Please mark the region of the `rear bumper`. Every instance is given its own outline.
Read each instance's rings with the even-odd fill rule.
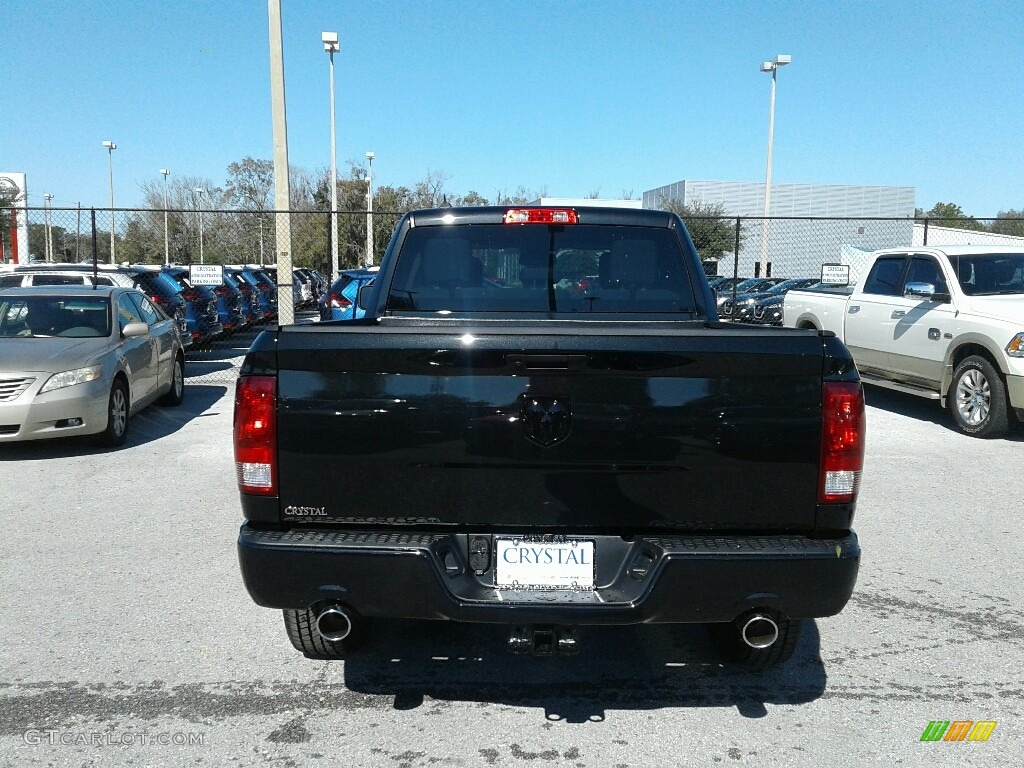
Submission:
[[[281,609],[302,609],[322,600],[342,602],[366,616],[501,623],[523,622],[577,624],[687,623],[726,622],[753,608],[773,608],[791,618],[825,617],[841,612],[852,594],[859,566],[860,550],[856,535],[821,540],[792,535],[766,536],[694,535],[639,538],[628,542],[617,536],[584,536],[596,543],[596,588],[583,591],[514,591],[494,588],[492,567],[479,576],[468,565],[468,536],[443,533],[303,530],[277,531],[260,530],[247,523],[242,526],[237,543],[245,587],[257,605]]]

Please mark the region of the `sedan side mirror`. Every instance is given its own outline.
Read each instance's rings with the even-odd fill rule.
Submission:
[[[126,338],[146,336],[149,335],[149,326],[143,322],[133,322],[127,324],[122,330],[122,335]]]

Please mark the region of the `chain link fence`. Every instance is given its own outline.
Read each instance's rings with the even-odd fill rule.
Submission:
[[[331,213],[322,211],[291,211],[185,210],[30,208],[0,210],[0,260],[10,263],[16,249],[22,263],[92,263],[94,259],[101,264],[275,264],[281,250],[290,250],[294,265],[325,270],[332,264]],[[367,224],[371,219],[374,238],[374,261],[378,263],[400,213],[355,211],[339,211],[338,218],[338,269],[354,268],[366,262]],[[279,241],[277,229],[281,216],[286,216],[290,230],[290,243]],[[27,230],[28,243],[20,242]]]
[[[16,251],[20,262],[41,265],[75,264],[84,273],[88,264],[97,275],[114,271],[130,275],[141,288],[155,290],[152,280],[138,280],[143,271],[159,272],[161,265],[215,264],[247,268],[252,284],[238,276],[238,307],[214,291],[199,290],[189,293],[186,283],[179,282],[186,305],[176,317],[193,340],[186,357],[186,374],[192,383],[233,384],[242,357],[261,327],[277,321],[277,305],[268,300],[286,280],[275,275],[274,267],[285,251],[290,255],[293,267],[312,274],[308,293],[296,284],[292,291],[295,323],[319,321],[318,299],[341,271],[367,265],[368,223],[372,226],[372,263],[379,263],[401,212],[338,211],[336,271],[330,211],[275,211],[43,208],[0,210],[0,261],[10,264]],[[880,248],[921,246],[931,244],[1024,244],[1024,239],[997,232],[999,220],[952,220],[893,218],[826,218],[694,217],[686,220],[709,275],[736,277],[815,278],[826,264],[849,264],[852,282],[857,280],[870,252]],[[287,221],[290,237],[277,237],[281,221]],[[180,280],[183,269],[169,271]],[[0,285],[11,278],[0,273]]]

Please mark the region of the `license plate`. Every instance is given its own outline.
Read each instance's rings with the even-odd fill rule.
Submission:
[[[496,585],[501,588],[520,589],[592,589],[594,585],[594,542],[585,540],[544,541],[513,538],[497,538],[495,542],[496,548]]]

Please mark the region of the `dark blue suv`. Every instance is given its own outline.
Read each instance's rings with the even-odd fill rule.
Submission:
[[[177,288],[186,303],[185,310],[186,331],[194,345],[218,336],[224,331],[219,320],[215,297],[210,289],[199,286],[193,286],[188,280],[188,270],[183,268],[173,271],[140,269],[136,276],[138,280],[155,281],[162,281]]]
[[[187,347],[193,343],[188,322],[188,317],[192,310],[184,297],[180,286],[168,275],[158,271],[127,268],[119,271],[128,275],[136,287],[143,292],[156,304],[174,319],[179,328],[182,344]]]
[[[242,308],[246,321],[244,325],[248,326],[257,323],[261,323],[265,319],[264,312],[261,302],[261,293],[258,281],[244,269],[237,267],[229,267],[224,268],[225,281],[229,281],[240,291],[242,298]]]
[[[260,306],[265,320],[270,320],[277,316],[277,288],[273,278],[264,269],[252,267],[243,270],[255,280],[259,290]]]
[[[182,287],[187,298],[189,289],[195,289],[208,301],[214,301],[216,305],[217,321],[221,326],[221,332],[227,334],[239,329],[245,324],[244,314],[242,308],[242,297],[237,288],[230,285],[227,281],[217,286],[193,286],[189,280],[189,270],[185,267],[175,267],[164,268]],[[209,316],[208,306],[206,311]]]

